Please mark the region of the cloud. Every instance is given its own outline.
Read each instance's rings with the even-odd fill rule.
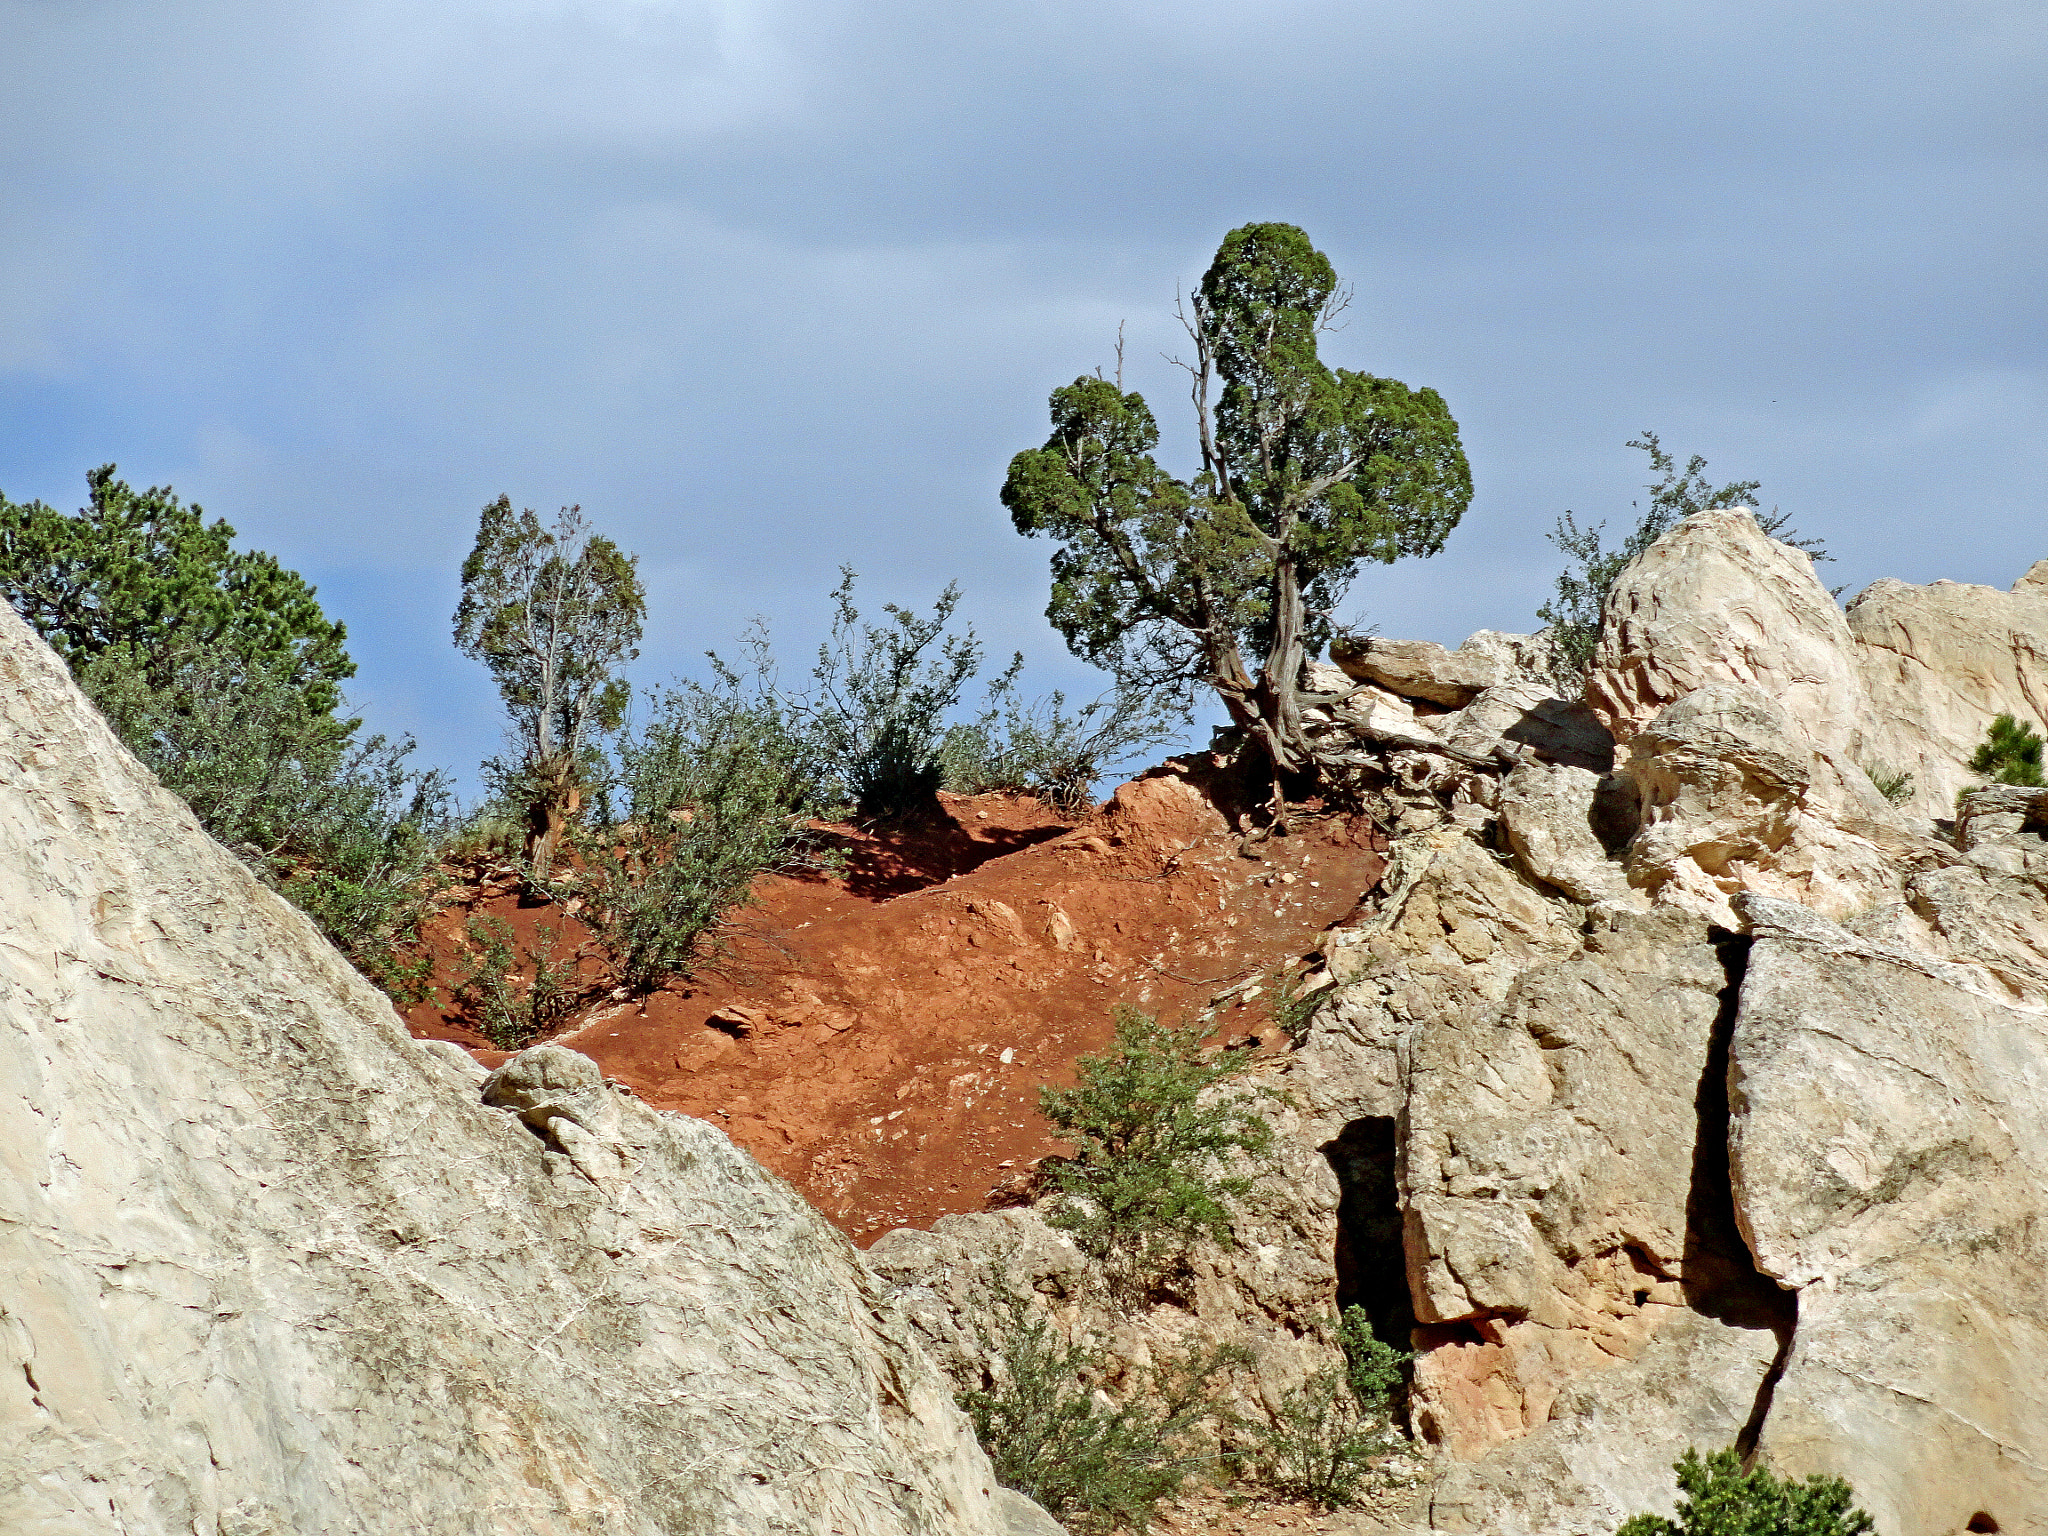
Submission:
[[[1621,519],[1643,476],[1623,442],[1647,425],[1727,479],[1750,477],[1841,557],[1832,579],[1953,575],[2006,582],[2041,554],[2042,186],[2048,13],[2019,2],[1926,9],[1840,5],[1188,3],[541,0],[436,5],[0,1],[0,488],[76,503],[84,468],[112,457],[139,481],[172,481],[313,577],[351,625],[365,685],[442,758],[465,764],[490,748],[488,685],[443,652],[453,574],[481,504],[502,490],[542,509],[574,500],[642,556],[656,596],[646,675],[681,667],[761,610],[802,650],[840,560],[860,564],[875,598],[924,599],[954,575],[997,646],[1026,645],[1047,681],[1086,686],[1042,623],[1046,549],[1014,537],[993,496],[1009,454],[1042,438],[1046,390],[1109,359],[1118,325],[1177,462],[1188,461],[1171,305],[1233,223],[1280,217],[1306,226],[1359,291],[1333,360],[1441,388],[1462,421],[1480,492],[1439,560],[1369,574],[1356,596],[1386,631],[1455,640],[1470,629],[1530,624],[1556,559],[1542,535],[1562,509]]]

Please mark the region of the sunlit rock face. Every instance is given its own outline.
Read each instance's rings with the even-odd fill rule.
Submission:
[[[281,1536],[303,1532],[944,1533],[1022,1529],[948,1394],[845,1239],[709,1125],[650,1110],[607,1085],[587,1060],[554,1046],[530,1051],[492,1079],[409,1039],[390,1010],[299,914],[251,879],[118,744],[49,651],[0,605],[0,1531]]]
[[[1745,511],[1689,517],[1619,577],[1582,700],[1556,698],[1543,637],[1479,636],[1459,647],[1353,641],[1315,680],[1311,723],[1392,842],[1384,877],[1353,921],[1327,932],[1320,957],[1332,983],[1275,1084],[1288,1095],[1282,1139],[1325,1154],[1336,1189],[1290,1174],[1263,1183],[1233,1251],[1204,1258],[1217,1296],[1179,1322],[1298,1351],[1318,1341],[1315,1316],[1353,1300],[1417,1351],[1407,1411],[1425,1461],[1406,1508],[1377,1528],[1500,1536],[1608,1536],[1632,1512],[1673,1510],[1672,1462],[1689,1446],[1759,1451],[1779,1473],[1844,1475],[1885,1536],[2048,1530],[2048,1251],[2048,791],[1981,788],[1966,763],[1994,714],[2048,717],[2048,561],[2007,591],[1880,582],[1843,613],[1800,552],[1768,540]],[[1217,1267],[1256,1274],[1291,1208],[1298,1242],[1326,1243],[1324,1270],[1292,1264],[1284,1300],[1218,1284]],[[1125,1332],[1164,1336],[1169,1308]]]

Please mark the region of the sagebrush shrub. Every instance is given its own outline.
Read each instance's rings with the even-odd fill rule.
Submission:
[[[1248,1360],[1241,1348],[1195,1346],[1153,1368],[1128,1375],[1115,1398],[1098,1387],[1109,1361],[1099,1345],[1063,1339],[1047,1318],[1018,1297],[1004,1295],[991,1318],[977,1324],[990,1364],[985,1384],[961,1397],[999,1483],[1029,1496],[1077,1533],[1145,1532],[1159,1502],[1174,1495],[1204,1462],[1197,1431],[1232,1419],[1216,1400],[1218,1379]]]
[[[1214,1092],[1251,1067],[1250,1052],[1206,1052],[1207,1023],[1173,1027],[1127,1005],[1114,1011],[1114,1049],[1078,1059],[1074,1088],[1040,1088],[1040,1108],[1059,1136],[1075,1147],[1073,1158],[1048,1164],[1048,1182],[1065,1196],[1048,1217],[1121,1284],[1140,1287],[1167,1261],[1204,1237],[1226,1245],[1231,1239],[1226,1201],[1249,1191],[1251,1178],[1223,1171],[1237,1153],[1261,1157],[1271,1148],[1272,1129],[1256,1111],[1257,1091]]]
[[[1345,1354],[1344,1362],[1319,1371],[1280,1401],[1272,1423],[1254,1432],[1264,1479],[1283,1493],[1329,1508],[1349,1506],[1377,1479],[1377,1467],[1405,1443],[1394,1422],[1407,1356],[1374,1337],[1364,1308],[1346,1308],[1332,1330]]]
[[[618,741],[615,795],[623,820],[586,836],[579,848],[583,871],[574,883],[586,899],[585,920],[612,955],[625,984],[641,992],[693,972],[758,875],[807,861],[810,847],[805,818],[820,792],[817,759],[768,681],[765,641],[755,636],[756,665],[746,674],[715,660],[716,684],[686,683],[661,694],[647,727]]]

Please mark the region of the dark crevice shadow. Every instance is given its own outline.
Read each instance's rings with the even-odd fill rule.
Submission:
[[[1695,1099],[1696,1133],[1686,1211],[1687,1223],[1682,1267],[1683,1287],[1688,1304],[1700,1313],[1735,1327],[1770,1330],[1778,1343],[1775,1356],[1759,1387],[1748,1418],[1737,1438],[1736,1448],[1746,1461],[1754,1454],[1778,1382],[1789,1358],[1797,1326],[1798,1296],[1760,1272],[1736,1219],[1730,1158],[1728,1080],[1732,1037],[1752,939],[1717,928],[1709,932],[1725,978]]]
[[[1340,1192],[1335,1253],[1336,1299],[1340,1311],[1355,1305],[1365,1310],[1376,1338],[1404,1352],[1411,1348],[1416,1321],[1409,1290],[1403,1246],[1403,1221],[1397,1181],[1397,1129],[1394,1117],[1370,1116],[1349,1122],[1338,1136],[1321,1149],[1336,1176]]]

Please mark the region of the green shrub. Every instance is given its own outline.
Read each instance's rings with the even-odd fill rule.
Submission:
[[[1211,1093],[1248,1070],[1250,1053],[1204,1053],[1207,1023],[1173,1027],[1135,1009],[1121,1006],[1114,1013],[1114,1050],[1079,1058],[1074,1088],[1040,1088],[1039,1107],[1058,1135],[1076,1148],[1073,1158],[1048,1164],[1049,1182],[1065,1196],[1049,1216],[1120,1284],[1139,1287],[1199,1238],[1230,1242],[1229,1216],[1224,1201],[1245,1194],[1252,1180],[1220,1171],[1233,1154],[1265,1155],[1271,1145],[1271,1129],[1254,1108],[1257,1092]]]
[[[1242,1349],[1192,1347],[1179,1357],[1127,1379],[1118,1398],[1096,1389],[1109,1362],[1099,1346],[1062,1340],[1048,1320],[1019,1298],[1004,1296],[992,1325],[977,1324],[991,1365],[983,1387],[962,1394],[962,1401],[999,1482],[1032,1498],[1076,1533],[1145,1532],[1158,1502],[1175,1495],[1203,1460],[1195,1438],[1202,1426],[1232,1421],[1215,1400],[1215,1380],[1248,1359]]]
[[[425,966],[402,957],[436,894],[435,855],[448,824],[446,776],[407,768],[412,742],[355,736],[356,725],[307,706],[306,689],[290,662],[255,662],[226,644],[173,638],[146,664],[127,647],[105,650],[79,665],[79,683],[124,742],[190,807],[202,826],[260,877],[305,912],[355,965],[403,1003],[423,997]]]
[[[806,814],[820,793],[816,759],[773,689],[764,638],[755,634],[752,669],[744,674],[714,657],[715,685],[685,683],[660,695],[646,729],[618,741],[615,791],[624,820],[584,838],[577,887],[586,898],[585,920],[611,953],[626,984],[642,992],[692,972],[732,910],[747,899],[751,883],[759,874],[809,860]]]
[[[541,1037],[568,1018],[577,1001],[574,958],[557,955],[562,936],[561,930],[537,930],[538,946],[518,945],[510,925],[492,915],[471,916],[465,924],[465,935],[475,950],[471,967],[455,988],[455,1000],[473,1016],[481,1032],[500,1050],[517,1051]]]
[[[1625,446],[1645,450],[1659,479],[1647,485],[1651,500],[1618,548],[1606,551],[1601,542],[1604,522],[1581,528],[1568,510],[1546,537],[1574,563],[1555,578],[1555,597],[1538,608],[1538,615],[1550,627],[1554,648],[1553,669],[1561,683],[1582,678],[1597,645],[1605,599],[1622,570],[1685,517],[1704,510],[1750,504],[1760,481],[1733,482],[1715,489],[1705,477],[1705,459],[1694,454],[1682,472],[1673,457],[1663,450],[1657,434],[1648,430]],[[1831,558],[1817,540],[1802,539],[1787,527],[1790,518],[1774,509],[1755,518],[1764,533],[1824,561]]]
[[[1280,1401],[1273,1423],[1256,1430],[1257,1456],[1266,1480],[1284,1494],[1330,1508],[1349,1506],[1376,1480],[1376,1467],[1405,1444],[1393,1421],[1408,1356],[1375,1338],[1363,1307],[1346,1308],[1332,1329],[1345,1354],[1345,1363],[1320,1371]]]
[[[1178,734],[1173,718],[1157,697],[1125,691],[1108,695],[1070,714],[1061,691],[1026,704],[1015,687],[1024,661],[1019,652],[1003,675],[990,685],[983,711],[971,721],[949,727],[939,751],[944,788],[956,793],[1014,792],[1036,795],[1065,815],[1077,815],[1088,809],[1096,782],[1110,770],[1148,748],[1171,742]]]
[[[863,626],[852,600],[855,572],[842,566],[840,585],[833,590],[834,614],[830,638],[820,646],[810,694],[788,700],[786,707],[817,755],[824,777],[863,818],[890,818],[932,806],[944,775],[941,753],[946,733],[945,717],[958,706],[964,686],[979,668],[982,652],[971,626],[963,636],[946,633],[960,599],[957,584],[947,584],[927,618],[890,603],[883,606],[892,623]]]
[[[1911,796],[1915,778],[1911,772],[1881,764],[1865,766],[1864,770],[1878,792],[1889,802],[1896,804],[1901,803]]]
[[[2010,714],[2001,714],[1991,723],[1985,740],[1977,749],[1970,762],[1971,769],[1997,783],[2025,787],[2040,787],[2044,785],[2043,769],[2043,740],[2031,727]]]
[[[1870,1515],[1852,1507],[1853,1492],[1844,1480],[1813,1474],[1800,1483],[1782,1482],[1762,1467],[1744,1473],[1739,1454],[1731,1448],[1702,1456],[1689,1448],[1675,1465],[1681,1498],[1675,1520],[1641,1513],[1621,1525],[1616,1536],[1866,1536],[1875,1529]]]

